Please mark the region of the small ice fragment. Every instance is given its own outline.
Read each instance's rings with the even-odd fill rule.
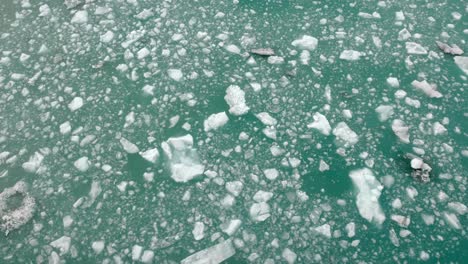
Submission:
[[[264,202],[268,202],[273,196],[273,193],[265,191],[260,190],[258,191],[257,191],[253,197],[253,200],[257,202],[258,203]]]
[[[170,166],[171,174],[171,178],[177,182],[187,182],[200,175],[204,173],[205,166],[201,164],[198,159],[198,155],[196,151],[193,147],[193,137],[190,135],[185,135],[185,136],[169,138],[166,142],[163,142],[162,147]]]
[[[69,251],[71,243],[71,238],[67,236],[63,236],[58,239],[50,243],[51,246],[59,250],[60,251],[60,255],[64,255],[65,254]]]
[[[127,153],[132,154],[137,153],[139,152],[139,148],[136,145],[129,141],[125,138],[122,137],[120,140],[120,142],[123,148]]]
[[[312,128],[317,130],[321,133],[327,136],[330,135],[331,129],[329,122],[325,116],[318,112],[313,115],[314,122],[311,123],[307,125],[308,128]]]
[[[273,168],[269,169],[266,169],[263,171],[266,178],[272,181],[276,179],[279,175],[279,173],[277,169]]]
[[[114,33],[113,32],[109,30],[110,31],[108,31],[102,35],[100,37],[100,41],[104,43],[108,43],[111,42],[114,37]]]
[[[448,224],[452,227],[456,229],[461,229],[461,224],[456,215],[452,213],[446,212],[444,212],[443,215],[444,218]]]
[[[239,86],[235,85],[231,85],[226,89],[226,94],[224,98],[226,102],[229,106],[230,107],[229,112],[234,115],[238,115],[237,116],[246,114],[249,110],[250,109],[246,104],[245,97],[245,93]]]
[[[319,171],[322,171],[320,172],[326,171],[330,169],[330,167],[325,161],[321,160],[320,159],[319,166]]]
[[[399,215],[391,215],[391,219],[397,223],[400,227],[404,227],[405,228],[409,226],[410,222],[411,222],[410,217],[407,217]]]
[[[227,224],[223,224],[221,227],[222,231],[228,235],[230,236],[232,235],[238,230],[242,223],[242,221],[238,219],[232,219],[234,220],[230,220]]]
[[[316,232],[328,238],[331,238],[331,228],[329,224],[325,224],[320,226],[319,226],[313,229],[316,231]]]
[[[35,152],[33,156],[30,157],[28,161],[22,164],[22,168],[26,171],[32,173],[38,172],[37,171],[41,165],[44,158],[44,157],[41,153],[37,152]]]
[[[68,108],[73,112],[81,108],[84,104],[84,102],[82,98],[80,97],[76,97],[68,104]]]
[[[439,42],[441,41],[436,41],[437,46],[441,49],[444,53],[454,55],[460,55],[464,53],[462,49],[455,44],[454,44],[451,46],[445,43]]]
[[[95,254],[99,254],[103,251],[105,244],[105,242],[101,240],[102,241],[96,241],[92,243],[92,249],[94,250]]]
[[[150,55],[150,51],[145,47],[141,49],[137,52],[137,57],[140,61],[141,60],[143,59],[149,55]]]
[[[221,112],[219,113],[213,114],[208,117],[204,122],[204,131],[207,132],[211,130],[216,130],[221,127],[225,125],[228,121],[229,119],[225,112]]]
[[[273,49],[269,48],[261,48],[257,49],[253,49],[252,48],[251,53],[254,54],[262,56],[274,56],[275,54]]]
[[[262,112],[255,115],[264,125],[269,126],[273,126],[277,124],[277,120],[270,115],[270,114],[266,112]]]
[[[141,255],[141,261],[146,264],[154,263],[153,262],[154,256],[154,252],[151,250],[145,250],[143,253],[142,257]]]
[[[259,222],[264,221],[268,218],[270,217],[270,206],[265,202],[261,202],[259,203],[254,203],[250,208],[249,213],[252,220]]]
[[[398,88],[400,86],[399,81],[397,78],[393,77],[388,77],[387,80],[387,84],[392,87],[394,88]]]
[[[75,168],[82,172],[86,172],[89,169],[90,165],[89,161],[87,157],[82,157],[78,159],[74,162],[74,164]]]
[[[175,81],[181,81],[183,78],[183,74],[181,70],[179,69],[171,69],[167,70],[167,73],[170,78]]]
[[[381,208],[378,200],[381,194],[383,187],[380,183],[375,177],[370,169],[365,168],[362,169],[351,171],[349,175],[358,191],[357,195],[356,204],[358,208],[360,215],[364,218],[370,222],[374,222],[380,225],[384,222],[386,217]]]
[[[288,248],[285,248],[282,253],[282,256],[288,264],[294,264],[297,258],[297,254],[293,252],[293,251]]]
[[[69,121],[67,121],[63,123],[59,126],[60,133],[63,134],[67,134],[71,132],[71,125]]]
[[[414,169],[421,169],[424,163],[422,159],[418,158],[413,158],[411,161],[411,167]]]
[[[459,202],[451,202],[447,204],[450,209],[460,215],[463,215],[468,212],[468,210],[467,206]]]
[[[88,15],[87,11],[83,10],[78,10],[74,15],[71,20],[71,24],[72,23],[80,24],[87,23],[88,19]]]
[[[405,28],[401,30],[398,34],[398,40],[400,41],[404,41],[409,39],[410,37],[411,39],[411,33]]]
[[[420,44],[413,42],[406,42],[406,49],[408,53],[409,54],[420,55],[424,55],[428,53],[426,49],[421,46]]]
[[[157,148],[152,148],[154,149],[149,149],[143,152],[138,153],[146,160],[152,163],[156,163],[156,162],[158,159],[160,154]]]
[[[142,253],[143,248],[142,247],[138,245],[134,245],[132,248],[132,259],[133,261],[137,261],[139,260]]]
[[[409,127],[405,126],[405,124],[402,120],[398,119],[394,119],[392,123],[392,129],[395,134],[399,139],[405,143],[410,143],[409,136]]]
[[[241,52],[241,50],[237,46],[233,44],[228,44],[230,45],[225,46],[225,48],[228,52],[236,54],[240,54]]]
[[[394,113],[393,106],[387,105],[380,105],[374,110],[377,112],[379,121],[383,122],[389,119]]]
[[[231,193],[232,195],[237,196],[240,194],[243,188],[243,183],[240,181],[231,181],[226,183],[226,187],[227,191]]]
[[[342,141],[347,145],[353,145],[357,143],[359,139],[358,135],[344,122],[340,122],[333,130],[333,135],[335,135],[338,140]]]
[[[208,248],[204,249],[193,254],[184,259],[179,263],[183,264],[196,264],[221,263],[235,254],[235,249],[232,243],[231,238],[225,241]]]
[[[340,55],[339,59],[350,61],[355,61],[359,60],[362,54],[360,53],[362,52],[351,50],[344,50]]]
[[[454,59],[455,62],[458,67],[467,75],[468,75],[468,57],[458,56],[457,55]]]
[[[420,82],[420,81],[415,80],[411,83],[413,87],[422,91],[428,96],[431,98],[441,98],[442,96],[442,94],[436,90],[436,85],[434,84],[430,84],[425,80]]]
[[[269,56],[267,60],[268,63],[271,64],[280,64],[284,63],[284,58],[279,56]]]
[[[315,50],[318,44],[318,40],[312,36],[304,35],[302,38],[294,40],[291,44],[296,47],[301,49],[308,50]]]
[[[200,240],[204,238],[204,232],[205,226],[203,222],[196,222],[194,226],[194,230],[193,228],[192,233],[193,235],[195,240]]]

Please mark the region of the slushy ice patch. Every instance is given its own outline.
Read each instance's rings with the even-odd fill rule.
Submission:
[[[13,187],[7,188],[0,194],[0,230],[8,233],[13,230],[17,229],[28,222],[33,216],[35,208],[35,199],[27,193],[27,188],[26,183],[22,181],[18,181]],[[14,199],[18,197],[18,194],[22,199],[19,204],[14,204],[13,198]]]

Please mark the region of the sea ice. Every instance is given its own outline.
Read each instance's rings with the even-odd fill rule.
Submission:
[[[213,114],[208,117],[204,122],[204,131],[207,132],[211,130],[216,130],[221,127],[225,125],[228,121],[229,119],[225,112],[221,112],[219,113]]]
[[[231,238],[225,241],[208,248],[204,249],[193,254],[184,259],[179,263],[183,264],[210,264],[221,263],[235,254],[235,249],[232,243]]]
[[[375,177],[370,169],[366,168],[362,169],[351,171],[349,175],[357,189],[357,195],[356,204],[358,208],[359,212],[362,217],[366,219],[370,222],[374,222],[380,225],[385,221],[385,215],[381,208],[378,200],[381,194],[383,187],[380,183]]]
[[[238,115],[237,116],[246,114],[249,110],[250,109],[246,104],[245,97],[245,93],[239,86],[235,85],[231,85],[226,89],[226,94],[224,98],[226,102],[229,106],[230,107],[229,112],[234,115]]]
[[[321,133],[328,136],[329,134],[330,136],[331,128],[329,122],[325,116],[318,112],[313,115],[314,122],[311,123],[307,125],[308,128],[312,128],[317,130]]]
[[[292,43],[292,45],[301,49],[308,50],[315,50],[318,44],[318,40],[312,36],[304,35],[302,38],[295,40]]]

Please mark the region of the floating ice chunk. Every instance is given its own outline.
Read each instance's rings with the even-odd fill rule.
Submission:
[[[213,114],[208,117],[204,122],[204,131],[207,132],[211,130],[216,130],[221,127],[225,125],[228,121],[229,119],[225,112],[221,112],[219,113]]]
[[[455,62],[458,67],[467,75],[468,75],[468,57],[458,56],[457,55],[454,59]]]
[[[108,32],[107,30],[107,32],[100,36],[100,41],[104,43],[108,43],[112,41],[114,37],[114,33],[113,32],[109,30]]]
[[[81,108],[84,104],[84,102],[82,98],[80,97],[76,97],[68,104],[68,108],[73,112]]]
[[[192,233],[193,235],[195,240],[199,240],[203,239],[205,235],[204,234],[205,226],[203,222],[195,222],[194,229],[193,228]]]
[[[47,16],[49,15],[51,11],[49,6],[46,4],[44,4],[40,6],[39,9],[40,14],[39,15],[40,17]]]
[[[319,166],[319,171],[322,171],[320,172],[326,171],[330,169],[330,167],[325,161],[321,160],[320,159]]]
[[[228,235],[230,236],[232,235],[238,230],[242,223],[242,221],[238,219],[232,219],[234,220],[230,220],[227,224],[221,226],[222,231]]]
[[[144,93],[150,95],[154,95],[154,89],[157,87],[150,85],[145,85],[142,89]]]
[[[274,56],[275,54],[274,50],[270,48],[261,48],[257,49],[253,49],[250,51],[253,55],[254,54],[262,56]]]
[[[84,10],[78,10],[74,15],[71,20],[71,23],[81,24],[89,22],[88,21],[88,12]]]
[[[7,234],[11,231],[19,228],[26,223],[33,217],[36,205],[35,200],[28,192],[28,189],[26,183],[22,181],[18,181],[14,186],[9,188],[5,188],[0,194],[0,230],[5,232]],[[19,202],[16,199],[19,193],[22,198],[21,204],[18,207],[14,206],[15,202]],[[11,198],[14,202],[9,201]]]
[[[60,255],[64,255],[65,254],[69,251],[71,243],[71,238],[67,236],[63,236],[52,242],[49,244],[60,251]]]
[[[189,256],[181,261],[181,264],[210,264],[221,263],[235,254],[235,249],[230,238],[227,240],[213,246],[197,252]]]
[[[411,39],[411,33],[405,28],[401,30],[398,34],[398,40],[400,41],[404,41],[409,39],[410,37]]]
[[[447,223],[452,227],[456,229],[462,229],[461,224],[459,220],[455,214],[447,212],[444,212],[443,215],[444,218]]]
[[[383,187],[373,174],[371,170],[366,168],[362,169],[351,171],[349,175],[358,191],[357,195],[356,204],[358,208],[360,215],[364,218],[370,222],[374,222],[380,225],[385,221],[385,215],[381,208],[378,200],[381,194]]]
[[[225,48],[228,52],[236,54],[240,54],[241,52],[241,50],[237,46],[233,44],[228,44],[230,45],[225,46]]]
[[[122,137],[120,140],[120,142],[124,150],[125,151],[130,154],[138,153],[139,152],[139,148],[134,144],[125,138]]]
[[[67,215],[65,216],[64,216],[62,220],[63,224],[63,227],[66,228],[70,227],[73,223],[74,221],[72,217],[68,215]]]
[[[143,59],[149,55],[150,55],[150,51],[145,47],[141,49],[137,52],[137,57],[140,61],[141,60]]]
[[[272,181],[276,179],[279,175],[279,173],[277,169],[273,168],[269,169],[266,169],[263,171],[266,178]]]
[[[294,264],[297,258],[297,254],[293,252],[293,251],[288,248],[285,248],[282,253],[282,256],[288,264]]]
[[[29,157],[31,158],[26,162],[22,164],[22,168],[26,171],[32,173],[38,172],[37,171],[41,165],[44,158],[44,157],[41,153],[37,152],[35,152],[33,156]]]
[[[181,70],[179,69],[169,69],[167,72],[168,76],[175,81],[181,81],[183,78],[183,74]]]
[[[328,238],[331,238],[331,228],[329,224],[325,224],[320,226],[319,226],[313,229],[316,231],[316,232]]]
[[[99,254],[103,251],[105,244],[105,242],[101,240],[99,241],[94,241],[92,244],[92,249],[94,250],[95,254]]]
[[[408,53],[409,54],[420,55],[424,55],[428,53],[426,49],[421,46],[420,44],[413,42],[406,42],[406,49]]]
[[[142,257],[141,255],[141,262],[144,262],[142,263],[148,264],[153,263],[154,256],[154,252],[151,250],[146,250],[143,253]]]
[[[277,120],[270,115],[270,114],[266,112],[262,112],[255,115],[264,125],[269,126],[275,126],[277,124]]]
[[[422,169],[422,167],[424,163],[422,159],[418,158],[413,158],[411,161],[411,167],[414,169]]]
[[[395,77],[388,77],[387,80],[387,84],[394,88],[398,88],[400,85],[399,80]]]
[[[345,122],[340,122],[333,130],[333,135],[335,135],[338,140],[342,141],[347,145],[353,145],[357,143],[359,139],[358,135],[352,130],[348,126]]]
[[[124,128],[126,128],[133,124],[135,121],[135,113],[132,111],[130,112],[126,115],[125,120]]]
[[[362,54],[361,52],[353,50],[344,50],[340,55],[340,57],[339,58],[343,60],[354,61],[355,61],[359,60]]]
[[[394,113],[393,106],[387,105],[380,105],[374,110],[377,112],[379,121],[383,122],[389,119]]]
[[[270,206],[265,202],[261,202],[259,203],[255,203],[250,207],[249,214],[253,221],[255,221],[259,222],[264,221],[268,218],[270,217]]]
[[[395,134],[399,139],[405,143],[410,143],[409,134],[409,127],[405,126],[405,124],[402,120],[398,119],[394,119],[392,123],[392,129]]]
[[[253,200],[257,202],[258,203],[264,202],[268,202],[273,196],[273,193],[266,191],[258,190],[253,197]]]
[[[232,195],[237,196],[240,194],[243,188],[243,183],[240,181],[231,181],[226,183],[226,187],[227,191],[231,193]]]
[[[321,133],[328,136],[329,134],[330,136],[331,127],[326,117],[320,113],[316,112],[313,117],[314,121],[314,122],[307,125],[308,128],[312,128],[317,130]]]
[[[280,64],[284,63],[284,58],[280,56],[270,56],[269,58],[268,56],[267,62],[270,64]]]
[[[457,213],[457,214],[462,215],[463,215],[468,212],[468,210],[467,206],[459,202],[451,202],[447,204],[449,208]]]
[[[154,149],[149,149],[143,152],[138,153],[146,160],[152,163],[156,163],[160,155],[158,149],[156,148],[152,148]]]
[[[89,159],[86,157],[82,157],[78,159],[74,162],[74,164],[75,168],[82,172],[86,172],[89,169],[90,165]]]
[[[408,227],[411,221],[410,217],[406,217],[401,215],[391,215],[391,219],[397,223],[400,227],[404,227],[404,228]]]
[[[354,237],[355,235],[355,223],[353,222],[348,223],[345,227],[345,228],[347,232],[347,236],[350,238]]]
[[[71,125],[69,121],[67,121],[63,123],[59,126],[60,133],[63,134],[67,134],[71,132]]]
[[[162,145],[163,150],[168,160],[171,173],[171,177],[177,182],[187,182],[198,176],[203,174],[205,168],[204,165],[200,164],[198,159],[198,155],[196,151],[193,147],[193,139],[191,135],[186,135],[179,137],[175,137],[169,138],[166,143],[165,141]]]
[[[455,44],[454,44],[451,46],[445,43],[444,43],[437,41],[436,42],[437,46],[438,44],[439,49],[441,49],[444,53],[449,54],[456,55],[460,55],[464,53],[462,49],[458,46]]]
[[[235,85],[231,85],[226,89],[226,94],[224,98],[226,102],[229,106],[230,107],[229,112],[234,115],[238,115],[237,116],[246,114],[249,110],[250,109],[246,104],[245,97],[245,93],[239,86]]]
[[[439,135],[444,134],[448,131],[447,130],[440,122],[434,122],[432,128],[434,136],[435,135]]]
[[[64,0],[64,5],[68,8],[66,9],[71,9],[85,2],[85,0]]]
[[[312,36],[304,35],[302,38],[295,40],[291,43],[294,46],[301,49],[308,50],[315,50],[318,44],[318,40]]]
[[[422,91],[428,96],[432,98],[441,98],[442,96],[442,94],[436,90],[436,85],[434,84],[430,84],[425,80],[420,82],[420,81],[415,80],[411,83],[413,87]]]
[[[132,248],[132,259],[133,261],[137,261],[139,260],[142,253],[143,249],[142,247],[138,245],[134,245]]]

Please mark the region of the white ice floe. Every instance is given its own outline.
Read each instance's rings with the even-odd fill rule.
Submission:
[[[167,70],[167,73],[170,78],[175,81],[181,81],[183,78],[183,74],[181,70],[179,69],[171,69]]]
[[[419,44],[414,42],[406,42],[406,49],[408,54],[419,55],[424,55],[428,53],[426,49]]]
[[[345,145],[353,145],[357,143],[359,139],[358,135],[345,123],[344,122],[340,122],[332,131],[333,135],[335,135],[338,140],[344,142]]]
[[[226,51],[231,52],[229,53],[240,54],[241,52],[241,51],[239,47],[233,44],[230,44],[225,46]]]
[[[394,119],[392,123],[392,129],[395,134],[399,139],[405,143],[410,143],[409,134],[409,127],[405,125],[405,124],[402,120],[398,119]]]
[[[71,20],[71,23],[81,24],[89,22],[88,21],[88,12],[84,10],[78,10],[74,15]]]
[[[400,85],[399,80],[395,77],[388,77],[387,80],[387,84],[392,87],[394,88],[398,88]]]
[[[136,145],[125,138],[122,137],[120,140],[120,142],[123,148],[127,153],[132,154],[137,153],[139,152],[139,148]]]
[[[94,241],[91,246],[93,250],[96,253],[94,254],[99,254],[103,251],[105,244],[106,243],[102,240],[98,241]]]
[[[63,236],[51,242],[50,245],[55,248],[59,250],[61,255],[67,254],[69,250],[71,245],[71,238],[67,236]]]
[[[199,240],[203,239],[205,235],[204,233],[205,227],[204,223],[202,222],[197,221],[194,225],[194,230],[193,228],[192,233],[194,237],[194,239],[198,241]]]
[[[84,102],[82,98],[80,97],[76,97],[68,104],[68,108],[73,112],[81,108],[84,104]]]
[[[275,126],[277,124],[277,120],[270,115],[270,114],[266,112],[262,112],[255,115],[264,125],[269,126]]]
[[[320,226],[319,226],[315,228],[314,227],[314,231],[328,238],[331,238],[331,228],[329,224],[325,224]]]
[[[224,98],[226,102],[229,106],[230,107],[229,112],[234,115],[238,115],[237,116],[246,114],[249,110],[250,108],[246,105],[245,94],[245,93],[239,86],[235,85],[231,85],[226,89],[226,94]]]
[[[379,121],[383,122],[389,119],[394,113],[393,106],[387,105],[380,105],[374,110],[377,112]]]
[[[295,40],[291,43],[294,46],[301,49],[308,50],[315,50],[318,44],[318,40],[312,36],[304,35],[302,38]]]
[[[270,206],[265,202],[259,202],[261,203],[256,203],[252,204],[249,211],[250,217],[251,217],[253,221],[259,222],[264,221],[268,218],[270,217]]]
[[[428,96],[432,98],[441,98],[442,96],[442,94],[435,89],[437,88],[435,84],[430,84],[425,80],[420,82],[420,81],[415,80],[411,83],[414,88],[415,88],[422,91],[423,92]]]
[[[156,148],[152,148],[154,149],[149,149],[145,151],[139,153],[144,159],[152,163],[156,163],[160,155],[158,149]]]
[[[279,173],[277,169],[273,168],[269,169],[266,169],[263,171],[266,178],[273,181],[274,180],[279,176]]]
[[[339,59],[350,61],[355,61],[359,60],[362,55],[362,53],[358,51],[352,50],[344,50],[340,55]]]
[[[457,66],[467,75],[468,75],[468,57],[464,56],[457,56],[453,58]]]
[[[75,168],[80,171],[82,172],[86,172],[89,169],[90,165],[89,159],[86,157],[82,157],[78,159],[77,159],[74,163]]]
[[[5,188],[0,194],[0,230],[3,231],[7,234],[11,231],[19,228],[28,222],[33,216],[35,211],[36,205],[35,199],[28,193],[28,189],[26,183],[22,181],[18,181],[15,185],[9,188]],[[22,199],[21,204],[13,209],[11,205],[12,201],[17,202],[16,199],[19,194]]]
[[[376,223],[380,225],[384,222],[386,217],[381,208],[378,200],[381,194],[383,187],[380,183],[375,177],[370,169],[365,168],[362,169],[351,171],[349,175],[353,182],[353,183],[357,190],[357,195],[356,204],[358,208],[360,215],[364,218],[370,222]]]
[[[288,248],[285,248],[283,251],[281,256],[282,256],[285,261],[289,264],[293,264],[295,263],[297,258],[297,254]]]
[[[223,232],[230,236],[234,234],[239,228],[241,226],[242,222],[240,219],[232,219],[234,220],[230,220],[228,223],[221,225],[221,228]]]
[[[307,125],[308,128],[312,128],[317,130],[321,133],[328,136],[329,134],[330,136],[331,128],[331,127],[328,120],[325,116],[318,112],[313,115],[314,122],[311,123]]]
[[[225,125],[228,121],[229,119],[225,112],[221,112],[219,113],[213,114],[208,117],[204,122],[204,131],[207,132],[211,130],[216,130],[221,127]]]
[[[273,196],[273,193],[266,191],[259,190],[254,194],[253,199],[255,201],[258,203],[264,202],[268,202]]]
[[[231,239],[225,241],[208,248],[204,249],[193,254],[184,259],[179,263],[183,264],[210,264],[221,263],[227,259],[233,256],[236,252]]]
[[[196,149],[193,148],[193,137],[189,134],[179,137],[170,137],[167,141],[162,143],[162,148],[165,154],[168,161],[171,174],[171,178],[177,182],[187,182],[200,175],[204,173],[205,166],[200,163]]]
[[[44,156],[39,152],[35,152],[34,155],[32,155],[28,161],[22,164],[22,168],[26,171],[32,173],[33,173],[37,172],[41,165],[44,158]]]

